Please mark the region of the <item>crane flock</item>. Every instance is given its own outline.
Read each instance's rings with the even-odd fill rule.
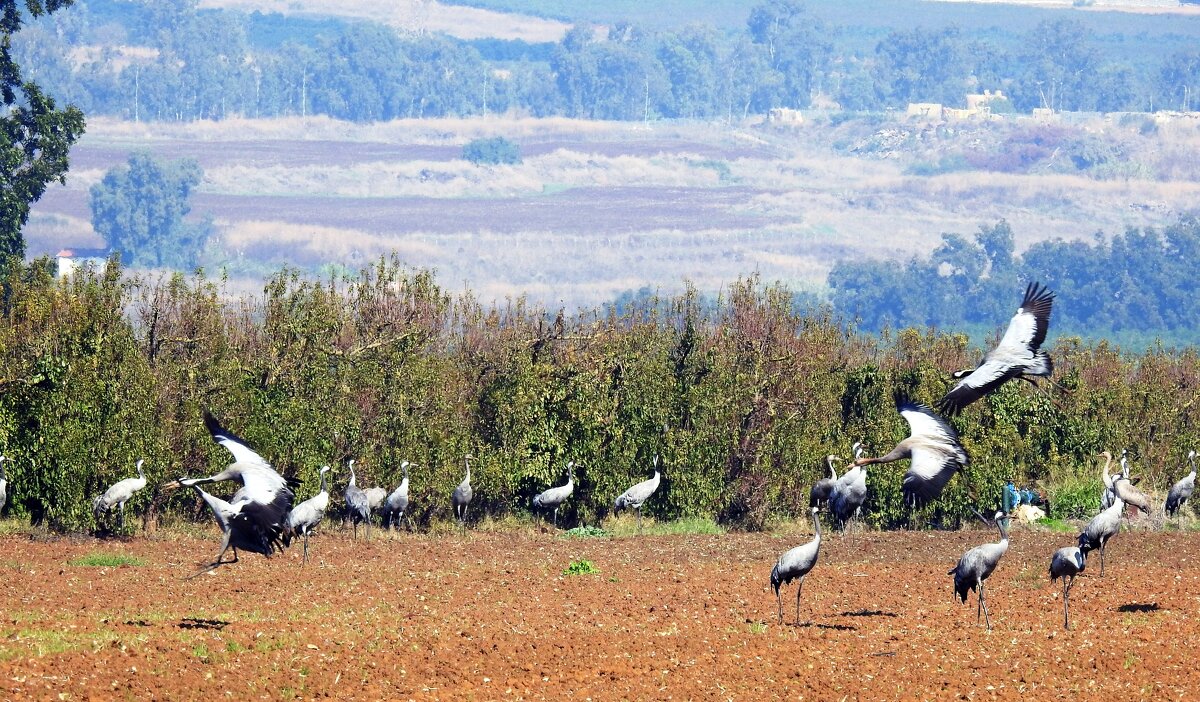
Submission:
[[[782,553],[771,571],[769,583],[776,593],[778,622],[784,622],[782,588],[796,580],[796,624],[800,621],[800,601],[804,580],[816,567],[823,538],[819,513],[824,507],[844,533],[868,500],[867,467],[904,460],[910,461],[901,483],[904,504],[917,510],[939,499],[954,476],[968,467],[970,459],[952,423],[933,409],[898,391],[894,396],[895,409],[908,426],[909,435],[883,456],[868,457],[861,443],[852,445],[853,459],[839,477],[837,454],[824,457],[829,474],[813,483],[808,497],[814,537]],[[330,507],[329,465],[319,469],[320,488],[315,495],[293,506],[298,481],[283,477],[245,441],[222,426],[207,410],[202,417],[213,441],[230,452],[233,460],[224,470],[207,477],[178,479],[163,486],[168,489],[191,487],[208,506],[223,535],[218,552],[196,575],[238,562],[238,550],[272,556],[299,538],[303,543],[303,565],[308,562],[309,540]],[[1021,379],[1042,390],[1036,379],[1050,377],[1054,362],[1041,347],[1046,338],[1054,293],[1032,282],[1000,341],[976,367],[952,374],[958,382],[934,405],[947,416],[959,415],[966,406],[994,391],[1009,380]],[[1062,547],[1053,553],[1048,570],[1051,582],[1062,580],[1064,628],[1069,628],[1069,595],[1077,577],[1084,572],[1089,552],[1100,551],[1100,577],[1104,576],[1106,544],[1118,533],[1128,505],[1150,514],[1153,505],[1129,475],[1128,450],[1121,451],[1120,470],[1112,474],[1113,454],[1103,450],[1101,509],[1080,532],[1076,545]],[[402,482],[389,494],[382,486],[365,490],[358,486],[353,458],[348,461],[349,480],[342,494],[356,539],[360,522],[369,531],[373,512],[379,510],[385,530],[406,520],[411,531],[409,467],[418,467],[408,461],[401,462]],[[1001,539],[970,548],[951,570],[954,596],[965,603],[973,590],[977,595],[977,615],[992,629],[984,587],[1010,547],[1009,514],[998,510],[993,517]],[[122,525],[126,503],[148,484],[142,460],[136,462],[137,477],[120,480],[93,499],[96,519],[116,507]],[[613,501],[613,514],[629,508],[637,512],[638,534],[642,531],[642,507],[659,489],[663,473],[657,453],[652,463],[653,477],[630,487]],[[575,492],[575,461],[567,462],[567,483],[539,492],[531,501],[534,512],[550,512],[556,529],[559,509]],[[1188,452],[1189,473],[1172,486],[1163,509],[1167,517],[1174,517],[1195,491],[1196,451]],[[463,456],[464,478],[449,497],[459,528],[466,530],[468,509],[475,495],[471,482],[471,455]],[[209,493],[201,486],[228,480],[241,484],[228,501]],[[7,501],[6,457],[0,455],[0,512]]]

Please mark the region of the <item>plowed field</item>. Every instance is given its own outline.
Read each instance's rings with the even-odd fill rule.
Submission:
[[[212,574],[185,580],[215,550],[218,536],[155,536],[127,541],[0,539],[0,699],[514,699],[595,700],[784,699],[1198,699],[1200,535],[1127,532],[1113,539],[1103,579],[1095,556],[1072,593],[1072,631],[1062,630],[1061,592],[1045,576],[1050,554],[1074,535],[1019,531],[988,587],[994,631],[976,623],[974,598],[965,607],[953,601],[948,571],[967,547],[996,538],[989,532],[867,534],[828,538],[804,589],[800,626],[793,625],[794,587],[785,594],[787,624],[778,625],[767,576],[779,552],[809,537],[753,535],[643,537],[571,540],[533,530],[506,534],[380,536],[356,543],[336,531],[314,537],[306,568],[298,547],[270,560],[251,555]],[[143,565],[104,567],[78,565],[78,559],[95,553],[134,555]],[[599,574],[563,576],[563,569],[578,558],[594,562]]]

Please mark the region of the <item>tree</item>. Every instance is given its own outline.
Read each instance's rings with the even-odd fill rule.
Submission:
[[[519,145],[500,136],[492,138],[482,138],[473,140],[463,147],[463,158],[476,165],[518,164],[522,162]]]
[[[211,225],[208,221],[197,224],[184,223],[183,219],[191,210],[187,201],[191,191],[203,178],[202,170],[194,160],[185,159],[172,163],[159,162],[147,153],[134,153],[127,164],[110,170],[100,182],[91,188],[91,207],[93,215],[93,227],[103,236],[110,247],[121,252],[123,261],[138,265],[188,267],[193,266],[210,233]]]
[[[893,32],[877,46],[874,73],[878,93],[886,104],[901,108],[910,102],[933,102],[951,104],[962,104],[967,88],[970,69],[957,28],[950,27],[940,30],[917,29],[907,32]]]
[[[808,13],[803,4],[795,0],[770,0],[751,9],[747,22],[752,41],[765,47],[770,68],[778,72],[781,78],[777,92],[770,98],[770,104],[757,104],[758,108],[764,110],[774,107],[806,108],[810,105],[818,71],[830,50],[829,43],[822,38],[822,29],[817,20]]]
[[[29,15],[35,18],[70,5],[72,0],[0,0],[0,110],[4,115],[0,120],[0,261],[24,258],[25,246],[22,230],[28,219],[31,205],[40,198],[51,181],[65,182],[69,149],[85,131],[83,113],[73,105],[58,109],[53,98],[43,93],[36,83],[22,80],[21,69],[12,58],[12,35],[19,31],[25,19],[20,5],[24,4]]]

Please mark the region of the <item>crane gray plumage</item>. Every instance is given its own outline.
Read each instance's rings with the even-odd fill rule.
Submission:
[[[353,528],[353,537],[357,539],[357,527],[360,522],[365,523],[366,537],[369,541],[370,515],[370,508],[368,498],[365,491],[357,487],[354,466],[355,462],[352,458],[349,462],[350,479],[344,491],[344,499]]]
[[[307,563],[308,539],[310,533],[322,520],[329,505],[330,496],[328,490],[327,475],[332,469],[328,466],[324,466],[319,470],[320,480],[320,489],[315,495],[299,503],[289,512],[286,521],[286,527],[283,534],[283,541],[285,546],[290,545],[291,540],[297,536],[301,536],[303,543],[303,563]]]
[[[1090,520],[1079,536],[1079,547],[1085,554],[1092,550],[1099,550],[1101,561],[1101,577],[1104,573],[1105,549],[1107,542],[1120,530],[1120,520],[1125,508],[1125,503],[1115,493],[1112,504]]]
[[[373,512],[379,509],[383,504],[388,494],[387,490],[379,486],[374,487],[363,490],[367,497],[368,505],[369,510]]]
[[[836,473],[834,462],[841,460],[840,457],[831,454],[826,457],[827,466],[831,476],[828,478],[823,478],[816,481],[810,490],[810,508],[816,506],[820,506],[828,502],[838,477]]]
[[[465,474],[463,481],[456,487],[452,493],[452,506],[461,528],[465,530],[465,522],[469,505],[473,498],[473,490],[470,483],[471,477],[471,473],[469,461],[473,456],[464,456]]]
[[[294,498],[291,484],[278,473],[240,437],[224,429],[210,413],[204,412],[204,422],[214,441],[233,454],[234,462],[218,473],[208,477],[177,480],[174,486],[193,487],[209,506],[224,534],[223,542],[214,561],[199,571],[197,575],[225,564],[238,562],[237,549],[258,553],[268,557],[284,548],[283,537],[286,519]],[[228,480],[240,482],[241,486],[229,501],[214,496],[201,489],[200,485]],[[235,549],[232,561],[222,561],[224,553],[230,548]]]
[[[1113,492],[1117,498],[1128,504],[1135,506],[1146,514],[1150,514],[1150,500],[1145,494],[1135,488],[1129,477],[1127,458],[1124,451],[1121,459],[1122,471],[1113,477]]]
[[[533,509],[553,509],[553,524],[557,527],[557,513],[562,503],[574,492],[574,470],[575,462],[568,462],[568,479],[565,485],[551,488],[544,491],[533,498]]]
[[[1183,506],[1193,493],[1195,484],[1196,472],[1196,453],[1193,449],[1188,455],[1188,460],[1190,467],[1190,472],[1171,487],[1165,505],[1165,512],[1168,516],[1172,516]],[[0,496],[0,510],[3,506],[2,499]]]
[[[386,499],[383,512],[383,528],[394,528],[396,518],[408,520],[410,531],[412,530],[412,522],[408,516],[409,494],[409,468],[412,464],[408,461],[402,461],[401,466],[403,477],[399,485]]]
[[[1064,621],[1064,628],[1069,630],[1069,592],[1076,576],[1084,571],[1086,566],[1086,552],[1077,546],[1059,548],[1053,555],[1049,568],[1049,574],[1052,583],[1061,578],[1063,583]]]
[[[8,459],[4,456],[0,454],[0,514],[2,514],[7,501],[7,486],[8,482],[6,472],[3,463]]]
[[[813,540],[793,548],[781,555],[771,572],[770,581],[777,597],[779,623],[783,623],[783,612],[780,588],[794,580],[798,580],[796,603],[796,624],[799,625],[799,607],[802,588],[804,579],[817,564],[822,535],[818,516],[819,508],[813,506],[810,511],[814,522],[814,536]]]
[[[846,531],[848,523],[858,514],[867,497],[867,486],[866,482],[867,470],[865,466],[853,465],[850,469],[845,472],[835,481],[830,493],[829,501],[830,511],[837,522],[841,524],[843,535]]]
[[[109,511],[112,507],[116,506],[119,512],[118,523],[123,527],[124,504],[138,491],[144,488],[147,482],[143,469],[144,459],[138,459],[136,466],[138,477],[124,479],[112,485],[103,493],[95,498],[93,502],[93,509],[94,515],[98,520],[101,513]]]
[[[617,497],[614,503],[614,514],[618,513],[623,509],[634,509],[637,513],[638,531],[639,535],[642,530],[642,506],[655,492],[659,487],[661,476],[658,466],[659,457],[656,453],[653,460],[654,475],[649,479],[636,484]]]
[[[1046,337],[1055,294],[1035,281],[1028,285],[1020,307],[1011,319],[1004,335],[996,347],[988,352],[977,367],[956,372],[953,377],[961,380],[936,404],[939,410],[953,416],[971,403],[993,391],[1011,379],[1023,379],[1037,386],[1033,378],[1051,376],[1053,364],[1049,354],[1040,348]]]
[[[984,589],[985,583],[1009,548],[1009,536],[1006,524],[1007,515],[1003,512],[997,512],[994,517],[1000,532],[1000,541],[981,545],[968,550],[947,574],[954,576],[954,587],[956,595],[965,604],[971,589],[977,592],[977,623],[981,608],[989,631],[991,628]]]
[[[1112,506],[1115,495],[1113,491],[1113,482],[1114,478],[1110,471],[1113,458],[1111,453],[1107,451],[1102,451],[1099,455],[1105,458],[1105,464],[1102,470],[1102,478],[1103,486],[1100,503],[1102,511]]]
[[[861,457],[854,461],[854,466],[863,466],[905,459],[911,459],[910,466],[903,479],[902,492],[905,503],[914,508],[918,508],[939,497],[953,475],[968,465],[969,458],[953,426],[926,406],[912,401],[898,392],[895,397],[896,409],[910,426],[910,436],[898,443],[890,453],[877,458]]]

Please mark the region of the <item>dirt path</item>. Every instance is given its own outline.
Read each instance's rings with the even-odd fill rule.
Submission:
[[[1016,532],[1012,548],[988,586],[995,631],[975,624],[975,602],[956,604],[946,572],[965,548],[994,537],[977,531],[957,533],[891,533],[826,539],[821,562],[806,583],[799,627],[792,625],[794,588],[785,593],[787,624],[779,627],[766,579],[778,553],[806,538],[745,535],[570,540],[534,533],[376,538],[366,545],[335,534],[314,538],[310,565],[301,569],[299,548],[270,561],[254,555],[211,576],[184,580],[215,548],[217,537],[174,536],[121,543],[74,540],[35,542],[23,537],[0,538],[0,699],[271,699],[331,697],[365,699],[1009,699],[1194,698],[1200,535],[1125,533],[1113,539],[1105,578],[1095,573],[1078,581],[1072,599],[1073,631],[1062,631],[1060,591],[1045,579],[1050,553],[1072,535]],[[70,561],[97,552],[141,557],[145,565],[107,568],[72,565]],[[562,570],[574,559],[592,560],[600,574],[563,577]]]

